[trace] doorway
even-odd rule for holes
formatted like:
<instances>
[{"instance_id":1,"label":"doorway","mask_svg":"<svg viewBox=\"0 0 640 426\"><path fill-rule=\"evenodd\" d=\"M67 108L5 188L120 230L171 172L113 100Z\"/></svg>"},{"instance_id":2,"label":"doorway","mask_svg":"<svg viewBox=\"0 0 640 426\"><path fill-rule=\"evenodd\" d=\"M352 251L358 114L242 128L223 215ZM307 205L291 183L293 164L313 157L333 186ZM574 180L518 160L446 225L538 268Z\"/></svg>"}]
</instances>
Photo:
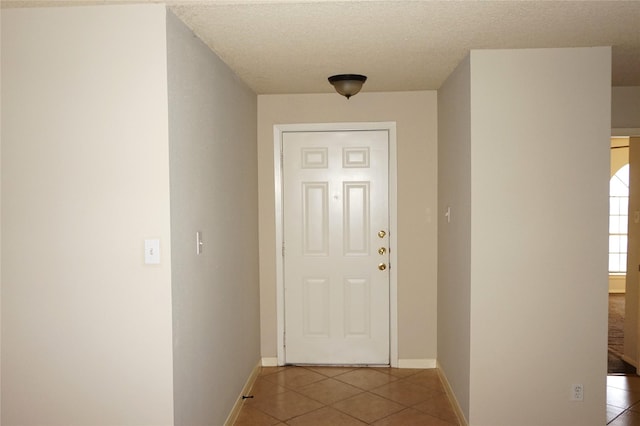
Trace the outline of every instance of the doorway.
<instances>
[{"instance_id":1,"label":"doorway","mask_svg":"<svg viewBox=\"0 0 640 426\"><path fill-rule=\"evenodd\" d=\"M395 177L395 123L340 123L274 126L276 197L276 243L278 251L277 262L278 364L381 365L397 364L397 326L395 253L393 247L396 224Z\"/></svg>"},{"instance_id":2,"label":"doorway","mask_svg":"<svg viewBox=\"0 0 640 426\"><path fill-rule=\"evenodd\" d=\"M608 374L626 374L633 368L624 359L624 334L627 262L629 218L629 138L611 137L611 162L609 188L609 296L608 331Z\"/></svg>"}]
</instances>

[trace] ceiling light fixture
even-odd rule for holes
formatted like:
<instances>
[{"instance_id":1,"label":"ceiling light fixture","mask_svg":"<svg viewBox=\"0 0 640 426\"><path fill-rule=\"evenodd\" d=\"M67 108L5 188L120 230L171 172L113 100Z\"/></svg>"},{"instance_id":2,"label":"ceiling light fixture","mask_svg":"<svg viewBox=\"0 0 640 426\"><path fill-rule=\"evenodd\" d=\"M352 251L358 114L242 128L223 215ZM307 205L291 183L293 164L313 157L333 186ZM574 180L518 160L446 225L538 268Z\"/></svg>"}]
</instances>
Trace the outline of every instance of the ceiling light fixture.
<instances>
[{"instance_id":1,"label":"ceiling light fixture","mask_svg":"<svg viewBox=\"0 0 640 426\"><path fill-rule=\"evenodd\" d=\"M329 77L328 80L334 87L336 91L340 94L344 96L348 99L352 96L358 93L361 89L364 82L366 81L367 77L363 75L355 74L341 74Z\"/></svg>"}]
</instances>

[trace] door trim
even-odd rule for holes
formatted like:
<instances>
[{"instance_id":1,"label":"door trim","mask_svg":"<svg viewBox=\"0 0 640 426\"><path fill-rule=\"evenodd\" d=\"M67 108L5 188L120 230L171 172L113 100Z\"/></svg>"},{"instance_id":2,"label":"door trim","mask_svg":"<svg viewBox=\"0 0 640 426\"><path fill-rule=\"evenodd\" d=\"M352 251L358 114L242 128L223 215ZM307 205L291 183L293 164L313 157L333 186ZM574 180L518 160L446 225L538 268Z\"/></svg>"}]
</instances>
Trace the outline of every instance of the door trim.
<instances>
[{"instance_id":1,"label":"door trim","mask_svg":"<svg viewBox=\"0 0 640 426\"><path fill-rule=\"evenodd\" d=\"M282 157L281 158L283 133L290 132L315 131L363 131L382 130L388 132L389 139L389 241L391 249L390 254L390 292L389 296L390 314L389 346L390 363L392 367L398 367L397 300L397 274L398 270L397 253L398 242L397 227L397 168L396 145L396 122L363 122L359 123L318 123L274 125L274 173L276 237L275 239L276 269L277 355L277 365L285 365L284 335L285 331L284 312L284 275L282 250L284 226L283 222Z\"/></svg>"}]
</instances>

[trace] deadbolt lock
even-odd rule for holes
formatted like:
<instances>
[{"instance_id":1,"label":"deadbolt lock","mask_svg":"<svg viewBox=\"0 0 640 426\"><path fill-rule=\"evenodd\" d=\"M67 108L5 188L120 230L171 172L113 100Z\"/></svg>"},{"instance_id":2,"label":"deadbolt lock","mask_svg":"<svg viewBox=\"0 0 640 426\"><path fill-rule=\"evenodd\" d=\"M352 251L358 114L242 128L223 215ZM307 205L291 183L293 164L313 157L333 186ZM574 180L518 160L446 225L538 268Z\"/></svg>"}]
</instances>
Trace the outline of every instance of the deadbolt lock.
<instances>
[{"instance_id":1,"label":"deadbolt lock","mask_svg":"<svg viewBox=\"0 0 640 426\"><path fill-rule=\"evenodd\" d=\"M386 232L384 230L380 230L378 233L378 237L380 238L384 238L386 236Z\"/></svg>"},{"instance_id":2,"label":"deadbolt lock","mask_svg":"<svg viewBox=\"0 0 640 426\"><path fill-rule=\"evenodd\" d=\"M385 247L381 247L378 249L378 253L381 255L384 255L386 253L386 249Z\"/></svg>"}]
</instances>

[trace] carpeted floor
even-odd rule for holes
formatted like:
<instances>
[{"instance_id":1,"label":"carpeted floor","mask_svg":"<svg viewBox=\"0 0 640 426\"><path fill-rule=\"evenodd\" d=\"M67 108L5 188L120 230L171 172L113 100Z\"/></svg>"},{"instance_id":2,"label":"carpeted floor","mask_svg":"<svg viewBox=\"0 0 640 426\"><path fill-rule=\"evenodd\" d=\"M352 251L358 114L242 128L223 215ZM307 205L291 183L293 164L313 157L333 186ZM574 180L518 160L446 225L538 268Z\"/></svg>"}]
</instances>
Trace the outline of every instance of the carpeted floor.
<instances>
[{"instance_id":1,"label":"carpeted floor","mask_svg":"<svg viewBox=\"0 0 640 426\"><path fill-rule=\"evenodd\" d=\"M622 355L624 352L624 325L625 303L625 294L609 294L609 323L608 340L608 374L635 374L635 368L622 360Z\"/></svg>"}]
</instances>

